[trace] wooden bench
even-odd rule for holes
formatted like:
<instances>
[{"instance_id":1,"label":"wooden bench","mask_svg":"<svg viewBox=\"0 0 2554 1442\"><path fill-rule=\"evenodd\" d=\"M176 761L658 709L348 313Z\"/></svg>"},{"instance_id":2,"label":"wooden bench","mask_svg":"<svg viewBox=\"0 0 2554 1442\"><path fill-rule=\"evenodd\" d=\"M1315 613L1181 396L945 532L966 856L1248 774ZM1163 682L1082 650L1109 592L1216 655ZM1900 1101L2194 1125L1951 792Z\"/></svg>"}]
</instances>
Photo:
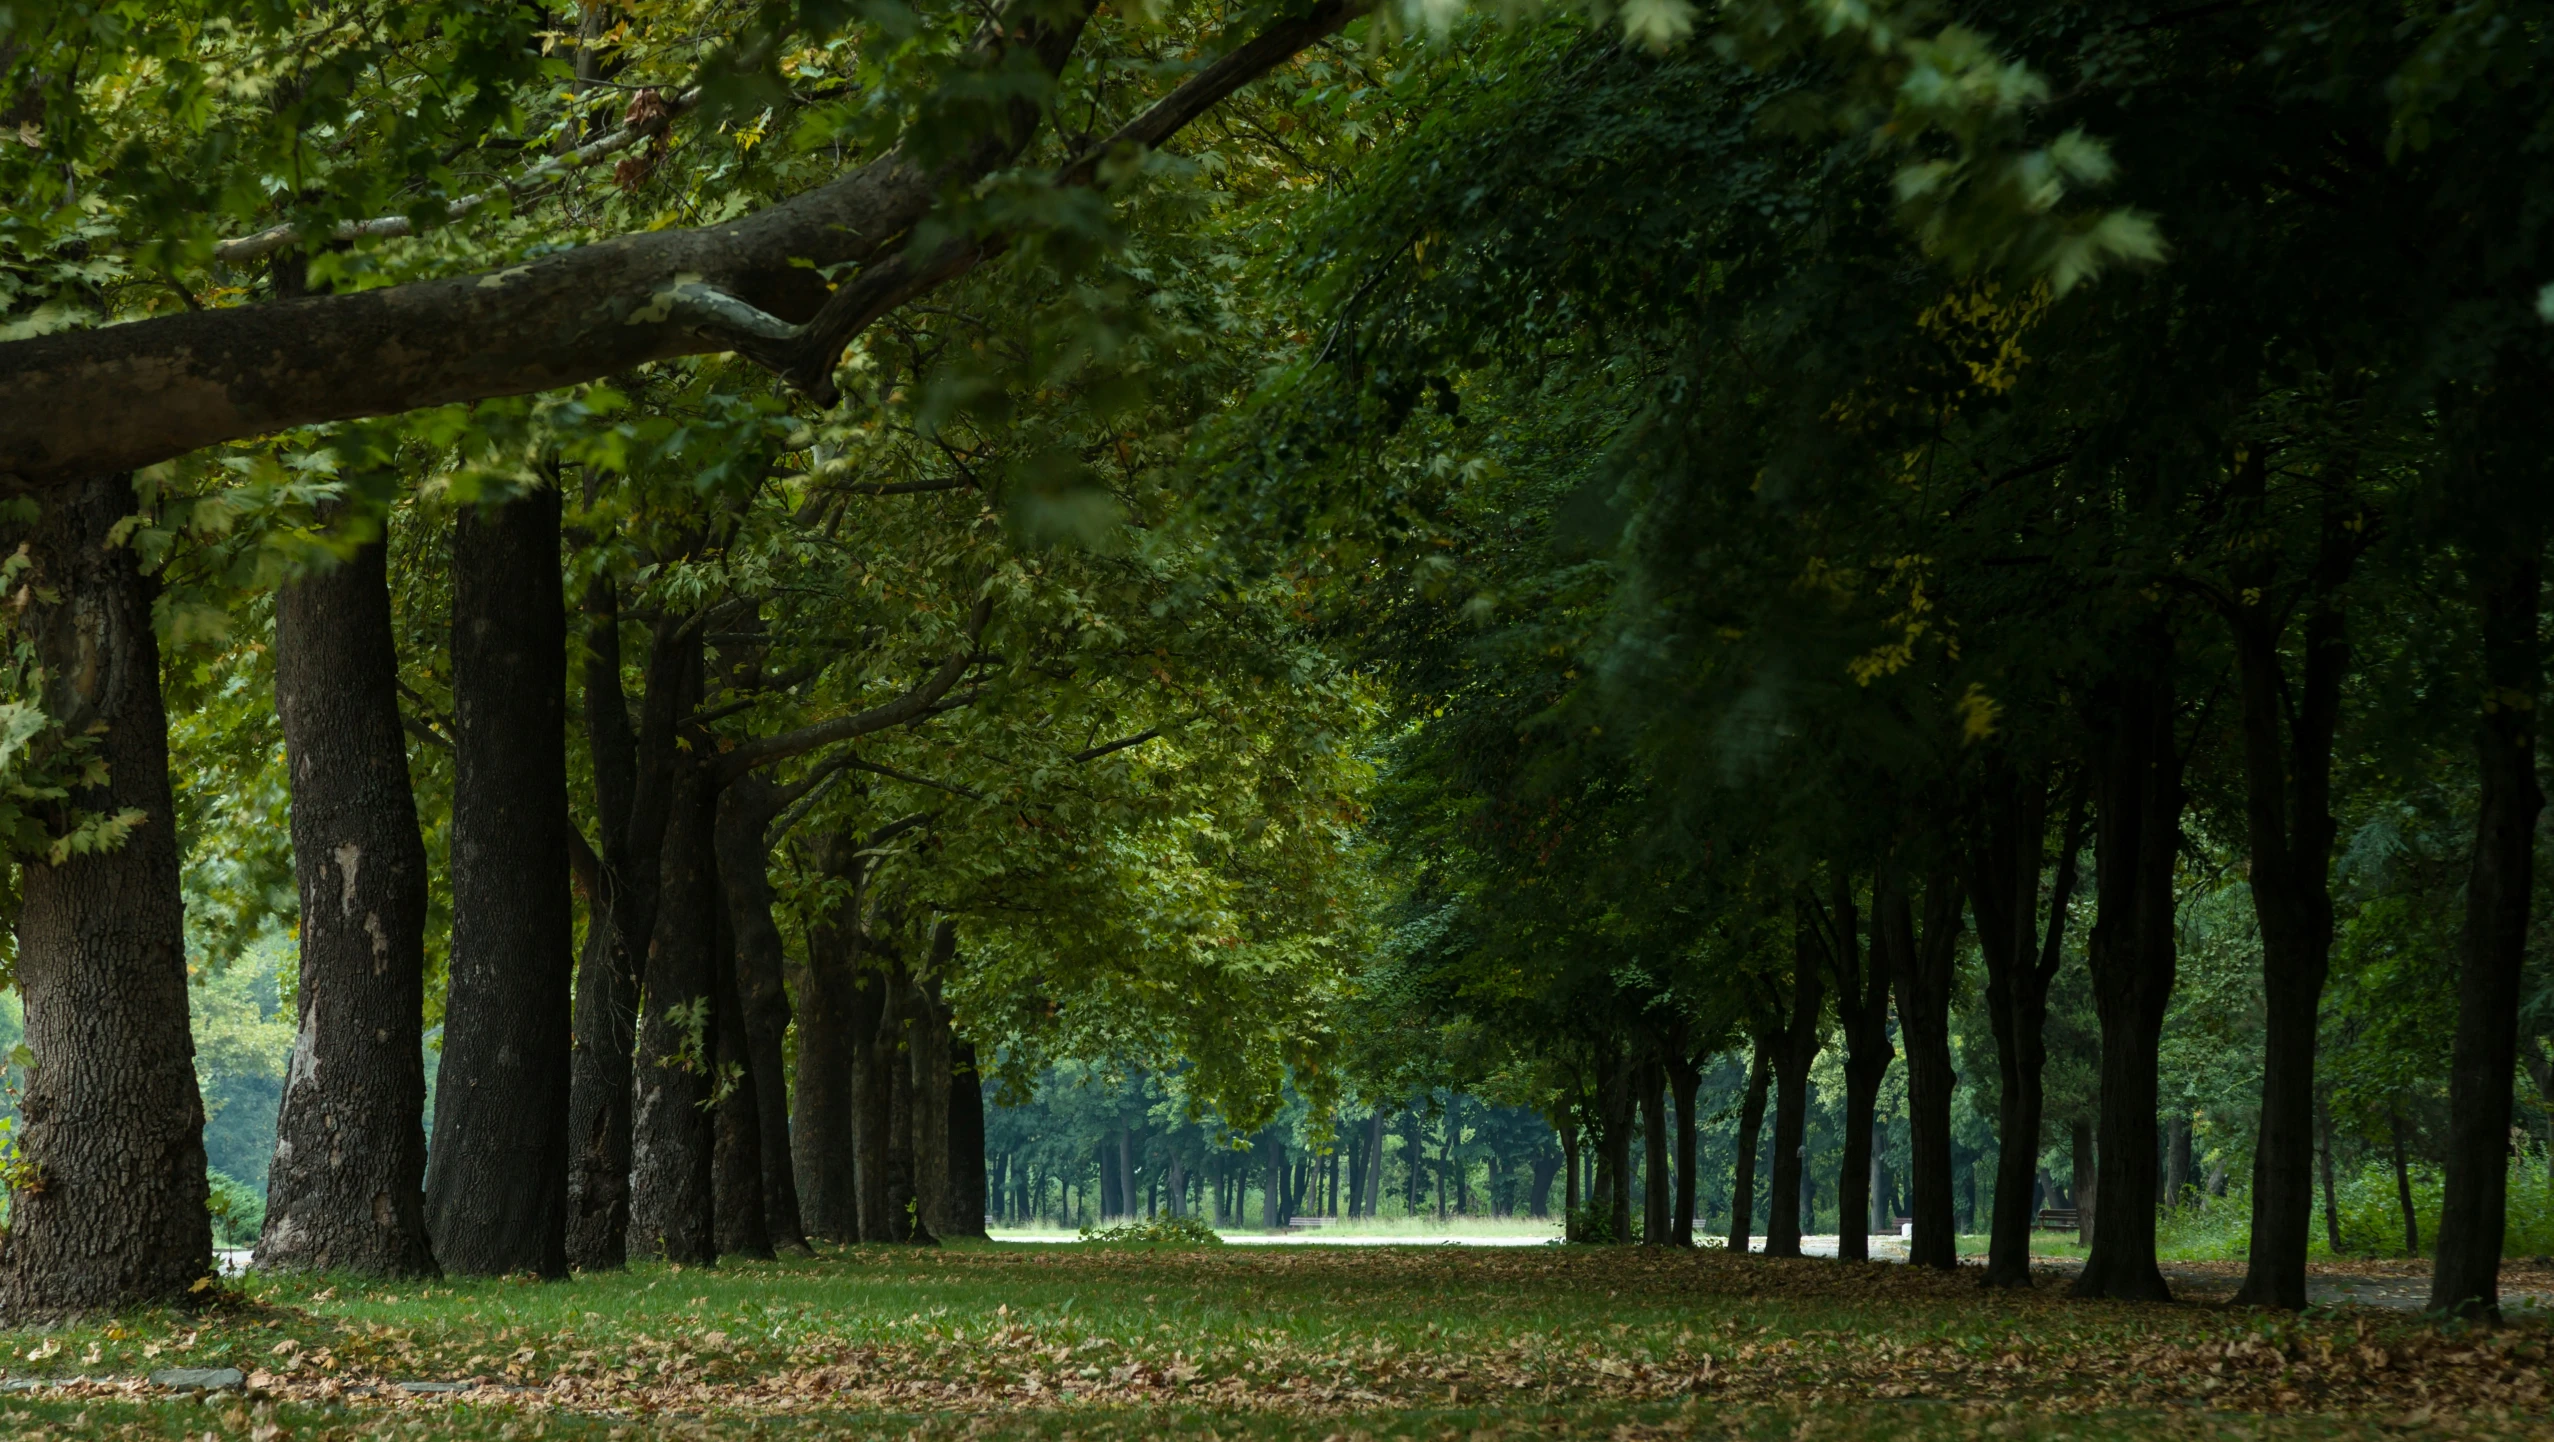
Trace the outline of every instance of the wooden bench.
<instances>
[{"instance_id":1,"label":"wooden bench","mask_svg":"<svg viewBox=\"0 0 2554 1442\"><path fill-rule=\"evenodd\" d=\"M2039 1230L2060 1231L2076 1231L2081 1229L2080 1210L2071 1208L2045 1208L2038 1214L2037 1225Z\"/></svg>"}]
</instances>

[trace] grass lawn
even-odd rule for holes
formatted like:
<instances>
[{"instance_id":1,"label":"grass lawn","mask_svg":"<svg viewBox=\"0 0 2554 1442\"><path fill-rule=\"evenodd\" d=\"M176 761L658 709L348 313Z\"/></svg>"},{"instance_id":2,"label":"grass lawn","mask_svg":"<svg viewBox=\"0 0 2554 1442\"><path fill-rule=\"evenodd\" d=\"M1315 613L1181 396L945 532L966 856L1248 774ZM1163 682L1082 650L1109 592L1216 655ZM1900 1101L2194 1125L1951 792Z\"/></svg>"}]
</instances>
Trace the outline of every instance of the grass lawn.
<instances>
[{"instance_id":1,"label":"grass lawn","mask_svg":"<svg viewBox=\"0 0 2554 1442\"><path fill-rule=\"evenodd\" d=\"M340 1279L246 1278L201 1312L149 1314L51 1332L0 1332L2 1380L84 1378L70 1387L0 1392L0 1437L211 1437L255 1442L370 1437L657 1439L699 1437L1275 1438L1704 1437L1789 1442L1841 1439L2268 1439L2426 1435L2550 1436L2546 1326L2527 1322L2487 1334L2377 1312L2283 1318L2203 1304L2129 1306L1980 1292L1970 1276L1925 1275L1903 1267L1624 1249L1352 1248L1143 1248L997 1244L936 1250L838 1249L812 1261L582 1277L569 1283L487 1282L384 1287ZM169 1365L250 1372L248 1392L178 1398L139 1379ZM400 1382L469 1384L468 1390L410 1393Z\"/></svg>"}]
</instances>

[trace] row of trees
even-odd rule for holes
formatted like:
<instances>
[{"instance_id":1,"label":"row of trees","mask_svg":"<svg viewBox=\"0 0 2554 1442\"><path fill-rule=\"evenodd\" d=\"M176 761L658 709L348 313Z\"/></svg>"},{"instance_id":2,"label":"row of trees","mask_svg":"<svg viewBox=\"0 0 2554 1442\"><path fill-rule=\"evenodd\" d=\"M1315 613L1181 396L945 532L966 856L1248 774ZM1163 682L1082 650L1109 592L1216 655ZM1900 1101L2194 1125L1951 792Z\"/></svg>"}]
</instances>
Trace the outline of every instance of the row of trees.
<instances>
[{"instance_id":1,"label":"row of trees","mask_svg":"<svg viewBox=\"0 0 2554 1442\"><path fill-rule=\"evenodd\" d=\"M531 1273L981 1230L979 1035L1032 1071L1044 1052L1131 1046L1196 1053L1198 1092L1246 1119L1308 1048L1358 925L1348 867L1364 692L1302 636L1283 590L1219 577L1172 484L1185 428L1261 363L1253 338L1224 328L1218 246L1247 240L1270 150L1225 176L1141 167L1143 152L1351 16L1337 5L1225 33L1208 16L1094 23L1088 5L897 9L869 16L435 6L374 15L167 8L101 40L71 11L13 10L0 46L11 123L1 379L11 434L10 916L26 1046L0 1310L24 1318L183 1296L210 1268L202 1108L188 1040L187 969L288 919L298 932L295 1040L275 1125L259 1265L378 1273ZM816 325L807 396L740 358L728 326ZM118 399L99 357L139 342L206 361L194 380ZM1163 203L1129 224L1090 193L1101 162ZM81 403L49 407L28 391L77 373ZM421 1031L439 1047L429 1135ZM1111 137L1044 126L1064 105Z\"/></svg>"},{"instance_id":2,"label":"row of trees","mask_svg":"<svg viewBox=\"0 0 2554 1442\"><path fill-rule=\"evenodd\" d=\"M2374 1100L2380 1065L2447 1077L2434 1305L2457 1312L2495 1307L2522 1029L2542 1030L2535 720L2541 690L2549 351L2537 176L2510 167L2541 123L2544 34L2491 6L2405 23L2380 7L1964 10L2074 126L2007 169L1875 146L1835 96L1864 60L1779 53L1742 73L1713 58L1633 53L1558 26L1480 40L1473 66L1432 89L1411 134L1329 210L1303 264L1325 345L1225 434L1225 483L1325 590L1336 624L1390 680L1409 727L1391 741L1381 805L1406 887L1389 994L1442 1020L1436 1048L1582 1119L1597 1150L1597 1213L1613 1236L1630 1234L1632 1147L1690 1177L1692 1134L1664 1136L1662 1094L1686 1117L1703 1066L1736 1045L1749 1060L1736 1187L1796 1196L1808 1072L1832 1036L1844 1050L1843 1214L1864 1211L1873 1098L1904 1061L1916 1261L1951 1265L1956 1009L1973 974L1999 1138L1988 1279L2026 1284L2058 973L2080 953L2096 1027L2085 1296L2165 1298L2154 1246L2168 1152L2158 1065L2193 900L2224 876L2248 893L2262 1048L2253 1091L2247 1302L2302 1307L2317 1161L2337 1081ZM1960 185L2002 186L2042 209L2091 184L2126 205L2083 230L2151 253L2090 283L2067 253L1933 208ZM1690 1236L1691 1193L1649 1201L1648 1236ZM1900 91L1898 123L1960 62L1940 53ZM2420 979L2451 955L2453 1006L2428 1012ZM1753 1135L1770 1108L1771 1178L1752 1177ZM1769 1250L1796 1250L1797 1214L1775 1206Z\"/></svg>"}]
</instances>

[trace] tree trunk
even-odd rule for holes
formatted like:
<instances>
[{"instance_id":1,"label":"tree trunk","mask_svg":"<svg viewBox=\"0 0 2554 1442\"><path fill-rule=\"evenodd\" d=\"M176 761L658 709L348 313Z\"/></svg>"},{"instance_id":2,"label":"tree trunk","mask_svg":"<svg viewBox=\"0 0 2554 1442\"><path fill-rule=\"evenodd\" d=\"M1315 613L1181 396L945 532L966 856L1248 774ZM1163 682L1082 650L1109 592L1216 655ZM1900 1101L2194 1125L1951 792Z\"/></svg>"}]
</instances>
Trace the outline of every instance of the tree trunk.
<instances>
[{"instance_id":1,"label":"tree trunk","mask_svg":"<svg viewBox=\"0 0 2554 1442\"><path fill-rule=\"evenodd\" d=\"M283 587L276 597L276 698L291 781L290 821L300 903L299 1028L277 1119L264 1229L255 1256L261 1271L334 1270L396 1278L434 1273L423 1208L425 1086L420 1045L428 881L401 724L384 541L362 543L346 562Z\"/></svg>"},{"instance_id":2,"label":"tree trunk","mask_svg":"<svg viewBox=\"0 0 2554 1442\"><path fill-rule=\"evenodd\" d=\"M754 1057L739 1019L743 1007L737 974L735 940L723 913L714 913L712 1036L713 1152L712 1161L715 1246L719 1254L769 1259L774 1255L763 1194L764 1162L762 1155Z\"/></svg>"},{"instance_id":3,"label":"tree trunk","mask_svg":"<svg viewBox=\"0 0 2554 1442\"><path fill-rule=\"evenodd\" d=\"M915 1154L914 1033L920 1021L916 1014L917 990L910 969L900 959L885 981L879 1043L880 1065L885 1078L886 1124L883 1148L886 1234L883 1240L901 1244L937 1245L937 1239L924 1220Z\"/></svg>"},{"instance_id":4,"label":"tree trunk","mask_svg":"<svg viewBox=\"0 0 2554 1442\"><path fill-rule=\"evenodd\" d=\"M589 1270L617 1268L625 1264L629 1206L633 1071L644 956L653 930L658 890L658 868L677 762L673 732L695 702L699 671L697 631L674 619L658 623L650 647L641 727L633 733L621 680L617 584L599 576L586 596L588 659L585 675L585 718L593 770L602 873L590 891L588 935L577 978L568 1129L575 1149L568 1173L566 1247L571 1266Z\"/></svg>"},{"instance_id":5,"label":"tree trunk","mask_svg":"<svg viewBox=\"0 0 2554 1442\"><path fill-rule=\"evenodd\" d=\"M560 585L560 496L553 488L521 495L489 517L468 509L456 520L452 545L452 658L455 768L451 826L452 923L445 1023L426 1179L426 1213L435 1256L448 1273L564 1275L573 945L565 756L565 627Z\"/></svg>"},{"instance_id":6,"label":"tree trunk","mask_svg":"<svg viewBox=\"0 0 2554 1442\"><path fill-rule=\"evenodd\" d=\"M1877 1096L1896 1053L1888 1035L1890 974L1880 955L1864 951L1850 881L1841 868L1831 867L1829 902L1823 912L1804 899L1803 910L1814 915L1837 996L1836 1009L1846 1044L1842 1161L1838 1177L1839 1259L1868 1260L1870 1242L1862 1220L1871 1215L1872 1143Z\"/></svg>"},{"instance_id":7,"label":"tree trunk","mask_svg":"<svg viewBox=\"0 0 2554 1442\"><path fill-rule=\"evenodd\" d=\"M120 847L21 863L15 970L33 1062L24 1077L8 1230L0 1242L0 1314L12 1324L176 1300L212 1269L201 1099L193 1072L177 842L167 768L167 732L152 611L157 586L138 570L132 549L108 541L119 522L138 508L127 476L85 480L53 497L25 541L33 566L17 624L46 673L45 711L66 737L102 729L96 754L108 771L103 785L75 789L64 803L98 818L140 813Z\"/></svg>"},{"instance_id":8,"label":"tree trunk","mask_svg":"<svg viewBox=\"0 0 2554 1442\"><path fill-rule=\"evenodd\" d=\"M1955 973L1962 898L1956 879L1939 871L1924 878L1920 928L1916 902L1905 890L1903 877L1885 863L1875 885L1875 936L1884 939L1906 1057L1910 1151L1907 1183L1913 1232L1908 1251L1910 1263L1948 1269L1957 1265L1950 1126L1954 1074L1950 1050L1950 994Z\"/></svg>"},{"instance_id":9,"label":"tree trunk","mask_svg":"<svg viewBox=\"0 0 2554 1442\"><path fill-rule=\"evenodd\" d=\"M2400 1109L2389 1109L2389 1127L2393 1166L2404 1230L2404 1256L2415 1259L2421 1255L2420 1232L2412 1187L2410 1182Z\"/></svg>"},{"instance_id":10,"label":"tree trunk","mask_svg":"<svg viewBox=\"0 0 2554 1442\"><path fill-rule=\"evenodd\" d=\"M773 918L773 899L768 877L771 826L785 800L785 793L759 775L749 774L730 783L720 799L716 820L718 870L735 956L740 1049L746 1054L755 1085L750 1100L759 1130L760 1194L765 1212L764 1230L775 1252L807 1255L792 1152L785 1045L792 1018L784 977L787 961L782 938Z\"/></svg>"},{"instance_id":11,"label":"tree trunk","mask_svg":"<svg viewBox=\"0 0 2554 1442\"><path fill-rule=\"evenodd\" d=\"M2345 1252L2338 1216L2333 1151L2333 1130L2327 1100L2319 1093L2316 1099L2316 1122L2319 1135L2319 1157L2328 1249L2336 1258ZM2186 1119L2177 1129L2177 1138L2180 1148L2179 1171L2185 1178L2188 1170L2189 1130ZM2179 1193L2176 1185L2175 1195L2177 1201Z\"/></svg>"},{"instance_id":12,"label":"tree trunk","mask_svg":"<svg viewBox=\"0 0 2554 1442\"><path fill-rule=\"evenodd\" d=\"M951 1073L947 1117L951 1190L949 1236L986 1239L985 1122L982 1085L974 1043L953 1039L950 1049ZM1169 1183L1175 1199L1187 1180L1174 1159Z\"/></svg>"},{"instance_id":13,"label":"tree trunk","mask_svg":"<svg viewBox=\"0 0 2554 1442\"><path fill-rule=\"evenodd\" d=\"M2089 1248L2098 1236L2097 1223L2100 1200L2096 1141L2092 1125L2078 1119L2070 1127L2070 1148L2071 1164L2070 1195L2078 1220L2078 1244Z\"/></svg>"},{"instance_id":14,"label":"tree trunk","mask_svg":"<svg viewBox=\"0 0 2554 1442\"><path fill-rule=\"evenodd\" d=\"M2544 802L2535 773L2535 710L2541 686L2539 639L2542 543L2530 540L2481 581L2483 707L2476 735L2480 798L2469 868L2458 986L2458 1017L2452 1053L2445 1179L2430 1306L2437 1313L2497 1320L2521 986L2531 910L2535 824Z\"/></svg>"},{"instance_id":15,"label":"tree trunk","mask_svg":"<svg viewBox=\"0 0 2554 1442\"><path fill-rule=\"evenodd\" d=\"M1735 1145L1731 1224L1727 1242L1728 1252L1743 1255L1749 1251L1754 1205L1754 1185L1762 1124L1771 1072L1771 1046L1768 1038L1759 1038L1753 1049L1748 1082L1742 1103Z\"/></svg>"},{"instance_id":16,"label":"tree trunk","mask_svg":"<svg viewBox=\"0 0 2554 1442\"><path fill-rule=\"evenodd\" d=\"M1279 1231L1283 1224L1283 1201L1285 1166L1285 1147L1272 1130L1262 1138L1265 1175L1263 1202L1263 1228L1271 1232Z\"/></svg>"},{"instance_id":17,"label":"tree trunk","mask_svg":"<svg viewBox=\"0 0 2554 1442\"><path fill-rule=\"evenodd\" d=\"M1815 940L1802 917L1796 914L1789 1018L1774 1059L1777 1085L1774 1119L1774 1143L1765 1252L1768 1257L1800 1257L1801 1218L1800 1214L1810 1069L1822 1041L1823 978Z\"/></svg>"},{"instance_id":18,"label":"tree trunk","mask_svg":"<svg viewBox=\"0 0 2554 1442\"><path fill-rule=\"evenodd\" d=\"M1599 1087L1599 1188L1606 1211L1607 1241L1619 1244L1631 1241L1631 1158L1634 1068L1619 1048L1610 1044L1600 1054Z\"/></svg>"},{"instance_id":19,"label":"tree trunk","mask_svg":"<svg viewBox=\"0 0 2554 1442\"><path fill-rule=\"evenodd\" d=\"M2089 788L2078 782L2063 835L2043 929L2038 896L2046 834L2049 776L1991 769L1984 804L1970 828L1972 902L1986 974L1985 992L1999 1071L1998 1157L1985 1284L2023 1288L2032 1285L2029 1246L2040 1198L2037 1163L2044 1112L2045 1023L2049 988L2057 972L2084 840Z\"/></svg>"},{"instance_id":20,"label":"tree trunk","mask_svg":"<svg viewBox=\"0 0 2554 1442\"><path fill-rule=\"evenodd\" d=\"M2232 618L2238 663L2250 855L2249 886L2260 932L2265 1008L2262 1095L2254 1168L2248 1271L2235 1303L2301 1310L2307 1305L2306 1261L2312 1227L2316 1042L2334 928L2329 874L2336 827L2330 808L2332 753L2349 653L2338 593L2356 557L2347 524L2358 515L2346 494L2337 492L2326 504L2320 549L2305 609L2301 684L2290 687L2278 646L2283 625L2257 585ZM2265 454L2257 449L2236 469L2258 489Z\"/></svg>"},{"instance_id":21,"label":"tree trunk","mask_svg":"<svg viewBox=\"0 0 2554 1442\"><path fill-rule=\"evenodd\" d=\"M2159 619L2135 640L2130 670L2105 683L2097 694L2098 713L2106 719L2097 736L2096 919L2088 950L2102 1043L2098 1132L2099 1226L2073 1294L2122 1300L2171 1300L2155 1259L2159 1035L2176 974L2174 869L2184 797L2171 674L2174 644Z\"/></svg>"},{"instance_id":22,"label":"tree trunk","mask_svg":"<svg viewBox=\"0 0 2554 1442\"><path fill-rule=\"evenodd\" d=\"M931 971L913 982L909 994L911 1020L906 1029L914 1187L920 1224L935 1239L953 1235L948 1106L952 1074L950 1019L940 999L940 977L954 946L954 926L944 919L935 925L931 945Z\"/></svg>"},{"instance_id":23,"label":"tree trunk","mask_svg":"<svg viewBox=\"0 0 2554 1442\"><path fill-rule=\"evenodd\" d=\"M1669 1156L1668 1126L1663 1104L1665 1076L1663 1067L1653 1061L1641 1067L1640 1099L1644 1117L1645 1181L1643 1203L1643 1243L1650 1245L1671 1245L1674 1238L1673 1172Z\"/></svg>"},{"instance_id":24,"label":"tree trunk","mask_svg":"<svg viewBox=\"0 0 2554 1442\"><path fill-rule=\"evenodd\" d=\"M873 990L860 974L856 904L838 900L808 927L805 965L798 975L798 1040L791 1153L795 1184L805 1227L812 1235L840 1243L862 1242L859 1146L861 1103L868 1091L862 1075L877 1028ZM838 835L824 842L822 865L829 876L857 883L857 841Z\"/></svg>"},{"instance_id":25,"label":"tree trunk","mask_svg":"<svg viewBox=\"0 0 2554 1442\"><path fill-rule=\"evenodd\" d=\"M1688 1248L1694 1247L1698 1182L1698 1128L1694 1110L1701 1072L1691 1060L1680 1056L1666 1062L1666 1073L1673 1094L1677 1120L1676 1143L1676 1189L1672 1244ZM1537 1189L1533 1215L1544 1215L1542 1192L1548 1177L1538 1160L1536 1169Z\"/></svg>"},{"instance_id":26,"label":"tree trunk","mask_svg":"<svg viewBox=\"0 0 2554 1442\"><path fill-rule=\"evenodd\" d=\"M714 1151L710 1065L716 1054L715 1031L722 1023L713 1003L715 935L722 906L711 835L717 801L706 766L687 763L676 778L659 864L659 893L647 958L645 992L633 1078L630 1255L691 1265L714 1263L716 1257Z\"/></svg>"}]
</instances>

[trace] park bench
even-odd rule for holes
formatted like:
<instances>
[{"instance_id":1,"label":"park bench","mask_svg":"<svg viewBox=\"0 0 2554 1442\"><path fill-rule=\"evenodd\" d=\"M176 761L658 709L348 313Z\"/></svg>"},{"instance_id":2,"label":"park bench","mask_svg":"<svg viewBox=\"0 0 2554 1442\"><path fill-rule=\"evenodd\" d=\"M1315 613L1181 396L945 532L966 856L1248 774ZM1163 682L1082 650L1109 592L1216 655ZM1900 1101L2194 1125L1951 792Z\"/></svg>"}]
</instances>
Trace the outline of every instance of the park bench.
<instances>
[{"instance_id":1,"label":"park bench","mask_svg":"<svg viewBox=\"0 0 2554 1442\"><path fill-rule=\"evenodd\" d=\"M2081 1224L2080 1210L2071 1208L2043 1208L2039 1214L2037 1225L2039 1230L2060 1231L2079 1231Z\"/></svg>"}]
</instances>

